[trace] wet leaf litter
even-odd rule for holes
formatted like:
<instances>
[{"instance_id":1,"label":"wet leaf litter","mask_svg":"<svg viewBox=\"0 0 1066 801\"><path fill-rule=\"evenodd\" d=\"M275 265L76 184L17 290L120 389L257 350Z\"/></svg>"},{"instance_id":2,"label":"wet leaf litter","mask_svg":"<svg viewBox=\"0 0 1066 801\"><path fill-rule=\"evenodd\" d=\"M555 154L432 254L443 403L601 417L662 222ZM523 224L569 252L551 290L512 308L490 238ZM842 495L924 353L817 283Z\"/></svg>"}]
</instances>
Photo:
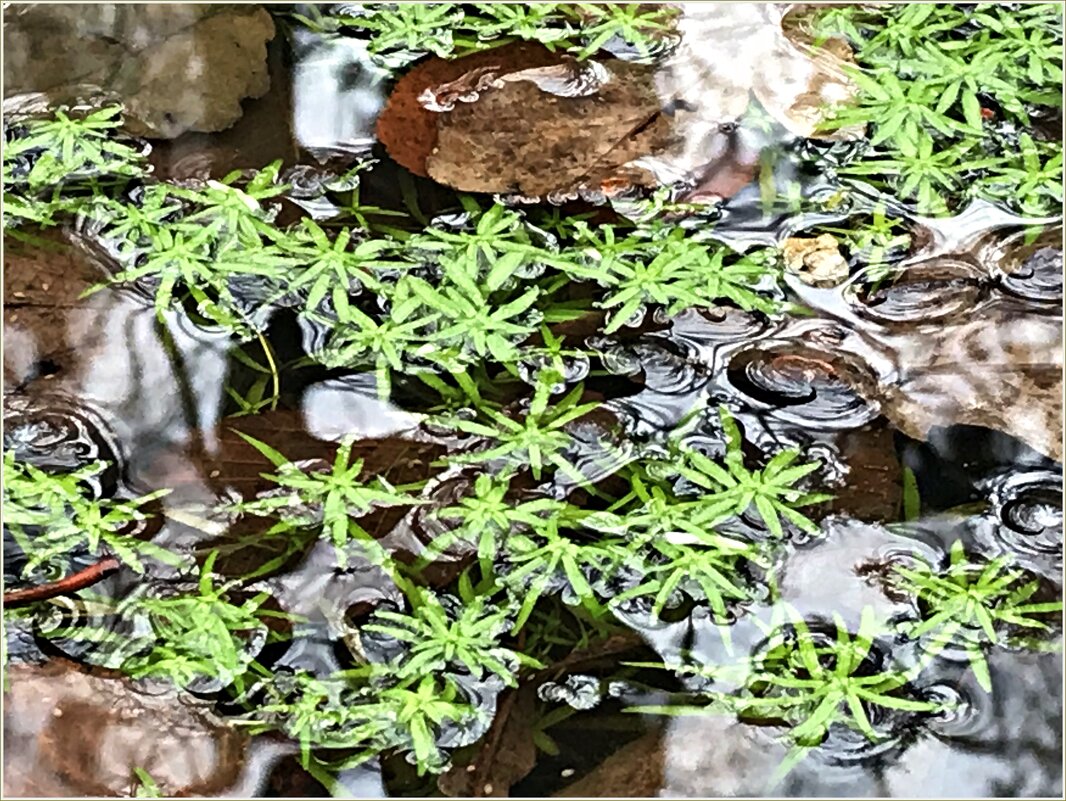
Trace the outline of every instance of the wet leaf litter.
<instances>
[{"instance_id":1,"label":"wet leaf litter","mask_svg":"<svg viewBox=\"0 0 1066 801\"><path fill-rule=\"evenodd\" d=\"M456 796L941 794L1054 795L1061 792L1061 458L1061 138L1044 121L1060 114L1061 8L1051 5L785 7L755 4L452 4L200 9L173 15L145 6L5 12L5 153L5 601L5 630L6 700L5 794ZM179 114L163 108L128 70L144 60L146 76L185 61ZM62 36L90 42L83 52L30 69L28 53L55 53ZM102 721L96 753L61 745L90 721ZM188 736L180 748L153 734L162 719ZM285 135L257 138L253 128L273 116Z\"/></svg>"},{"instance_id":2,"label":"wet leaf litter","mask_svg":"<svg viewBox=\"0 0 1066 801\"><path fill-rule=\"evenodd\" d=\"M419 173L461 190L535 197L576 197L604 191L615 192L633 182L654 188L660 175L702 171L720 126L732 124L747 110L752 93L782 125L799 136L816 136L824 109L831 103L845 103L855 90L842 71L843 59L831 51L796 45L783 34L779 6L733 4L722 7L691 6L679 20L681 42L663 62L651 64L615 59L576 61L574 57L527 45L507 46L447 62L432 59L416 67L399 83L378 123L378 135L397 160ZM412 146L408 125L426 129L425 152L405 155ZM830 133L830 138L862 135L855 129ZM765 80L770 75L789 78L784 86ZM708 50L716 54L713 61L699 55Z\"/></svg>"}]
</instances>

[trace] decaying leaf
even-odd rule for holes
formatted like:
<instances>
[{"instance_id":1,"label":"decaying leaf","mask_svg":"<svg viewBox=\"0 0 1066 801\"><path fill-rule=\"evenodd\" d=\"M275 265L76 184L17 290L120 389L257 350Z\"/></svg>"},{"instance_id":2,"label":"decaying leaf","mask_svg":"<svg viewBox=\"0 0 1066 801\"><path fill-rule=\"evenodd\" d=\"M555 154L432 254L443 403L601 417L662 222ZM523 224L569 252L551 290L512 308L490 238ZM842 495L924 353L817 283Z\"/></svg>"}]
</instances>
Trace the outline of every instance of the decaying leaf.
<instances>
[{"instance_id":1,"label":"decaying leaf","mask_svg":"<svg viewBox=\"0 0 1066 801\"><path fill-rule=\"evenodd\" d=\"M632 184L653 185L687 179L699 184L711 164L739 158L736 150L725 146L722 125L736 121L748 108L753 92L768 112L795 135L813 138L828 106L849 99L854 89L843 70L844 54L791 41L782 28L783 9L769 4L689 3L678 23L683 44L662 64L646 65L613 59L581 65L531 44L508 46L452 61L430 59L401 79L378 123L378 136L393 157L413 171L462 190L538 197L554 194L561 197L609 195ZM861 135L861 131L835 131L833 138Z\"/></svg>"},{"instance_id":2,"label":"decaying leaf","mask_svg":"<svg viewBox=\"0 0 1066 801\"><path fill-rule=\"evenodd\" d=\"M557 190L596 184L597 174L606 175L644 153L657 151L668 145L669 127L655 124L660 118L660 99L655 89L653 68L613 59L599 66L605 77L590 94L562 94L576 82L564 79L568 64L556 65L552 73L529 70L503 74L491 85L483 88L475 102L461 103L439 116L436 145L426 162L429 175L439 182L466 191L483 191L541 197Z\"/></svg>"},{"instance_id":3,"label":"decaying leaf","mask_svg":"<svg viewBox=\"0 0 1066 801\"><path fill-rule=\"evenodd\" d=\"M882 419L859 428L841 432L836 442L840 460L847 468L847 474L840 487L832 487L832 498L821 506L826 511L824 516L819 507L814 507L807 513L814 519L820 519L829 514L843 515L859 521L876 522L892 521L899 518L903 492L902 483L902 467L897 456L891 427Z\"/></svg>"},{"instance_id":4,"label":"decaying leaf","mask_svg":"<svg viewBox=\"0 0 1066 801\"><path fill-rule=\"evenodd\" d=\"M589 773L561 790L553 793L553 797L588 798L654 798L659 796L664 784L665 758L663 735L662 731L651 731L618 750Z\"/></svg>"},{"instance_id":5,"label":"decaying leaf","mask_svg":"<svg viewBox=\"0 0 1066 801\"><path fill-rule=\"evenodd\" d=\"M479 746L474 760L467 765L457 765L439 778L438 785L445 794L452 797L508 797L511 786L526 777L535 765L537 756L533 738L534 726L536 722L536 683L527 682L522 687L507 692L500 701L492 725Z\"/></svg>"},{"instance_id":6,"label":"decaying leaf","mask_svg":"<svg viewBox=\"0 0 1066 801\"><path fill-rule=\"evenodd\" d=\"M525 678L519 688L504 695L501 700L490 730L482 739L469 763L455 766L439 779L440 790L450 796L495 797L507 796L511 786L525 778L536 763L535 728L537 721L536 705L540 686L548 679L556 680L581 670L614 663L624 654L642 646L644 641L634 632L623 632L594 643L585 648L576 649L558 661Z\"/></svg>"},{"instance_id":7,"label":"decaying leaf","mask_svg":"<svg viewBox=\"0 0 1066 801\"><path fill-rule=\"evenodd\" d=\"M3 796L9 797L129 796L136 781L135 767L149 774L165 796L187 795L200 796L230 792L239 797L254 790L257 782L249 782L245 769L262 770L267 766L248 759L249 738L214 715L210 704L178 691L141 686L125 678L99 675L59 659L43 666L19 665L7 668L4 704Z\"/></svg>"}]
</instances>

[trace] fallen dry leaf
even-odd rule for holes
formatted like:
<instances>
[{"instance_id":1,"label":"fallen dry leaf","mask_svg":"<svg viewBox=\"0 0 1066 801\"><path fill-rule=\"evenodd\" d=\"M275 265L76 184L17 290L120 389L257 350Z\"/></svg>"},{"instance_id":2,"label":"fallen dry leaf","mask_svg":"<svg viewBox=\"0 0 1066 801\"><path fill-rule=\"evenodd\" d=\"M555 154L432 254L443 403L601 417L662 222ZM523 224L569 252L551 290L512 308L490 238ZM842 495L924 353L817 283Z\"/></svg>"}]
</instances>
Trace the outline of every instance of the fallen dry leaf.
<instances>
[{"instance_id":1,"label":"fallen dry leaf","mask_svg":"<svg viewBox=\"0 0 1066 801\"><path fill-rule=\"evenodd\" d=\"M6 668L4 702L3 796L8 797L130 796L137 767L149 773L165 796L218 794L240 787L250 791L244 776L250 740L247 735L227 725L211 712L211 705L182 692L138 685L127 679L94 673L59 659L43 665L17 665Z\"/></svg>"},{"instance_id":2,"label":"fallen dry leaf","mask_svg":"<svg viewBox=\"0 0 1066 801\"><path fill-rule=\"evenodd\" d=\"M820 136L816 129L828 104L847 101L854 89L844 73L841 53L791 41L782 28L783 9L769 4L687 3L678 23L683 42L671 57L656 66L611 59L585 66L534 45L512 45L451 61L429 59L400 80L378 122L378 136L394 159L415 172L462 190L536 197L554 194L562 198L610 195L633 184L649 186L686 179L704 188L711 167L736 162L735 176L703 192L721 197L736 191L753 177L756 154L739 152L721 126L736 121L749 106L753 92L767 110L796 136ZM853 130L833 133L832 138L862 135Z\"/></svg>"}]
</instances>

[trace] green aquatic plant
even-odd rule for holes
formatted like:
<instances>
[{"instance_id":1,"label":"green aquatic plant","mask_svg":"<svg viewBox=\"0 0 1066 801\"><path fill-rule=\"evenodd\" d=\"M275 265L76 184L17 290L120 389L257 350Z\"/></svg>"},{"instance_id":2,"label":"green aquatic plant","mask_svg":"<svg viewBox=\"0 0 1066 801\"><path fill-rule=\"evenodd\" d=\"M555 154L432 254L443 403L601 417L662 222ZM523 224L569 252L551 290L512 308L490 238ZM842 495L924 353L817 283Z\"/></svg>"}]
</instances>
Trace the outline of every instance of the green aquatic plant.
<instances>
[{"instance_id":1,"label":"green aquatic plant","mask_svg":"<svg viewBox=\"0 0 1066 801\"><path fill-rule=\"evenodd\" d=\"M484 574L489 576L502 539L513 530L524 527L535 527L541 525L546 517L565 514L571 508L565 503L551 498L539 497L528 500L512 497L513 472L495 475L485 473L474 480L470 493L460 498L456 504L435 510L432 517L448 527L446 531L436 536L426 547L421 563L426 564L460 543L474 546Z\"/></svg>"},{"instance_id":2,"label":"green aquatic plant","mask_svg":"<svg viewBox=\"0 0 1066 801\"><path fill-rule=\"evenodd\" d=\"M209 181L201 185L144 184L130 200L99 199L84 210L92 237L115 256L118 266L108 280L89 289L89 294L116 284L140 285L151 291L157 314L162 320L178 299L192 298L200 315L246 340L258 335L264 322L257 317L267 302L254 299L253 285L261 287L257 294L265 294L270 283L287 281L298 262L276 243L287 240L272 222L277 210L261 203L287 189L277 183L279 164L275 163L249 177L233 172L222 181Z\"/></svg>"},{"instance_id":3,"label":"green aquatic plant","mask_svg":"<svg viewBox=\"0 0 1066 801\"><path fill-rule=\"evenodd\" d=\"M347 301L346 292L339 289L334 303L336 317L326 343L312 354L314 359L327 367L372 367L376 373L379 391L384 397L389 394L392 373L419 369L417 364L411 364L417 354L428 354L427 340L438 315L428 312L421 298L411 295L399 301L392 302L387 312L375 318ZM328 323L328 318L322 316L322 321Z\"/></svg>"},{"instance_id":4,"label":"green aquatic plant","mask_svg":"<svg viewBox=\"0 0 1066 801\"><path fill-rule=\"evenodd\" d=\"M400 60L409 60L408 52L417 57L426 51L442 57L450 56L454 49L453 31L465 17L460 3L413 4L403 3L381 3L352 9L350 13L336 14L323 13L315 6L308 7L312 17L300 16L300 20L313 29L333 31L347 27L369 37L369 52L377 56L400 50Z\"/></svg>"},{"instance_id":5,"label":"green aquatic plant","mask_svg":"<svg viewBox=\"0 0 1066 801\"><path fill-rule=\"evenodd\" d=\"M24 119L10 124L13 135L5 145L3 158L5 187L22 187L31 192L48 189L65 182L113 176L140 177L147 171L144 148L136 147L130 140L122 141L117 137L123 123L121 106L110 106L85 114L79 114L65 106L51 108L51 115Z\"/></svg>"},{"instance_id":6,"label":"green aquatic plant","mask_svg":"<svg viewBox=\"0 0 1066 801\"><path fill-rule=\"evenodd\" d=\"M939 109L940 88L930 83L902 80L885 70L880 70L871 77L857 73L853 76L863 93L862 106L841 110L832 121L834 125L847 126L869 122L872 118L876 123L876 129L869 139L870 145L875 147L889 141L896 147L908 146L914 150L930 138L928 132L935 132L946 138L958 133L979 134L981 128L968 125Z\"/></svg>"},{"instance_id":7,"label":"green aquatic plant","mask_svg":"<svg viewBox=\"0 0 1066 801\"><path fill-rule=\"evenodd\" d=\"M972 196L1002 202L1030 215L1048 215L1062 204L1062 164L1054 158L1060 148L1046 146L1046 165L1036 154L1037 146L1018 146L1039 107L1061 107L1062 4L1030 4L1010 11L1005 4L961 6L951 4L891 5L877 8L857 6L823 9L814 14L814 29L821 35L843 34L856 49L857 68L849 72L859 89L855 103L837 110L829 128L868 123L872 149L843 165L838 174L863 179L878 188L893 190L903 199L913 200L921 213L949 214Z\"/></svg>"},{"instance_id":8,"label":"green aquatic plant","mask_svg":"<svg viewBox=\"0 0 1066 801\"><path fill-rule=\"evenodd\" d=\"M311 218L303 218L297 226L276 237L279 251L295 265L299 265L298 269L278 275L278 296L300 296L305 313L312 313L318 310L323 300L329 298L338 311L348 308L348 296L366 290L376 291L381 289L382 282L375 274L375 268L396 266L398 262L378 259L380 255L394 246L389 239L363 239L350 229L337 230L332 238Z\"/></svg>"},{"instance_id":9,"label":"green aquatic plant","mask_svg":"<svg viewBox=\"0 0 1066 801\"><path fill-rule=\"evenodd\" d=\"M386 298L385 309L358 308L348 300L346 288L333 288L333 310L314 316L321 323L333 327L325 343L313 356L328 366L373 366L379 377L379 388L386 395L391 385L391 375L401 371L421 373L444 370L455 375L488 360L513 371L520 358L539 355L522 346L539 331L547 345L555 341L541 324L544 293L539 285L522 281L544 271L548 264L566 263L563 255L536 244L523 216L496 203L485 210L467 200L467 227L435 226L402 240L401 262L376 262L373 267L395 266L392 281L362 269L351 283L369 285L382 298Z\"/></svg>"},{"instance_id":10,"label":"green aquatic plant","mask_svg":"<svg viewBox=\"0 0 1066 801\"><path fill-rule=\"evenodd\" d=\"M1037 142L1026 132L1018 137L1017 154L1020 158L1012 159L995 171L977 178L974 191L981 196L1002 202L1015 204L1021 213L1033 216L1043 215L1061 206L1063 201L1063 153L1059 143Z\"/></svg>"},{"instance_id":11,"label":"green aquatic plant","mask_svg":"<svg viewBox=\"0 0 1066 801\"><path fill-rule=\"evenodd\" d=\"M25 222L45 227L55 225L80 210L99 196L105 185L142 177L148 173L145 147L121 134L122 107L110 106L87 113L59 105L46 114L5 121L5 145L3 149L2 171L5 228L13 230Z\"/></svg>"},{"instance_id":12,"label":"green aquatic plant","mask_svg":"<svg viewBox=\"0 0 1066 801\"><path fill-rule=\"evenodd\" d=\"M218 237L234 238L242 245L255 247L276 237L279 230L272 224L278 210L278 206L267 206L262 202L284 194L290 187L279 182L281 161L276 161L247 177L244 171L234 171L219 181L209 180L197 185L166 185L169 195L184 201L190 212L180 220L180 226L196 228L205 227ZM240 188L235 184L244 181Z\"/></svg>"},{"instance_id":13,"label":"green aquatic plant","mask_svg":"<svg viewBox=\"0 0 1066 801\"><path fill-rule=\"evenodd\" d=\"M985 690L991 692L992 686L985 654L990 647L1009 643L1013 634L1020 631L1050 632L1049 616L1062 614L1062 601L1029 602L1042 586L1040 580L1011 567L1011 558L1002 557L986 562L975 562L970 559L961 540L952 543L947 568L923 564L913 569L896 564L893 585L899 590L915 596L922 613L922 619L906 626L908 637L930 637L931 643L926 651L933 655L952 643L965 650L978 681Z\"/></svg>"},{"instance_id":14,"label":"green aquatic plant","mask_svg":"<svg viewBox=\"0 0 1066 801\"><path fill-rule=\"evenodd\" d=\"M646 58L663 49L664 43L668 43L675 29L678 9L665 4L576 3L575 7L580 33L587 42L579 53L579 58L588 58L600 50L613 39L620 39L635 48L640 55Z\"/></svg>"},{"instance_id":15,"label":"green aquatic plant","mask_svg":"<svg viewBox=\"0 0 1066 801\"><path fill-rule=\"evenodd\" d=\"M736 504L730 496L723 497L712 490L697 497L679 495L671 488L647 481L637 471L630 474L630 492L611 506L608 510L591 514L586 524L601 530L625 533L627 540L636 547L665 539L725 548L740 547L744 545L718 534L714 527L735 516Z\"/></svg>"},{"instance_id":16,"label":"green aquatic plant","mask_svg":"<svg viewBox=\"0 0 1066 801\"><path fill-rule=\"evenodd\" d=\"M409 297L418 298L427 310L439 318L434 329L425 338L432 347L425 350L427 357L451 369L460 369L471 361L489 359L504 363L514 362L519 356L518 345L536 332L541 317L533 308L540 291L533 287L498 305L491 302L492 283L481 286L463 280L462 266L452 262L445 262L443 282L435 285L421 278L413 277L397 286L397 295L405 300Z\"/></svg>"},{"instance_id":17,"label":"green aquatic plant","mask_svg":"<svg viewBox=\"0 0 1066 801\"><path fill-rule=\"evenodd\" d=\"M973 19L984 28L971 45L971 52L977 51L984 45L992 45L1002 56L998 67L1022 87L1020 95L1026 102L1055 104L1062 96L1049 88L1063 81L1062 59L1063 55L1062 27L1063 9L1056 3L1022 4L1010 9L998 3L984 3L976 7Z\"/></svg>"},{"instance_id":18,"label":"green aquatic plant","mask_svg":"<svg viewBox=\"0 0 1066 801\"><path fill-rule=\"evenodd\" d=\"M902 253L911 243L912 239L902 219L888 215L884 204L878 204L868 216L846 226L828 226L817 229L836 235L847 249L851 257L875 268L879 266L887 268L887 264Z\"/></svg>"},{"instance_id":19,"label":"green aquatic plant","mask_svg":"<svg viewBox=\"0 0 1066 801\"><path fill-rule=\"evenodd\" d=\"M880 742L893 734L878 731L870 717L888 712L930 715L945 711L944 703L916 697L909 684L916 678L916 671L880 665L871 659L875 641L884 631L871 606L863 609L858 629L853 634L839 614L834 614L832 630L813 626L791 607L780 607L767 628L767 639L740 664L687 668L685 672L714 679L719 676L742 676L742 686L733 693L712 692L699 694L701 703L634 707L630 711L648 714L681 715L729 714L743 721L785 726L781 739L791 748L770 783L776 785L802 758L823 743L832 728L841 725L864 734L871 742Z\"/></svg>"},{"instance_id":20,"label":"green aquatic plant","mask_svg":"<svg viewBox=\"0 0 1066 801\"><path fill-rule=\"evenodd\" d=\"M517 675L520 665L541 666L535 661L502 645L502 637L510 628L510 610L496 606L484 595L462 600L452 597L440 598L424 589L414 593L412 610L407 614L377 609L369 623L363 625L360 630L386 635L403 643L406 650L396 659L393 674L402 680L445 672L463 672L479 680L491 673L510 686L517 686Z\"/></svg>"},{"instance_id":21,"label":"green aquatic plant","mask_svg":"<svg viewBox=\"0 0 1066 801\"><path fill-rule=\"evenodd\" d=\"M212 571L219 552L213 551L201 566L196 592L156 597L149 594L133 593L118 601L113 614L123 618L143 617L147 621L150 633L144 637L149 646L126 658L121 665L123 671L134 678L164 678L183 688L204 678L217 680L225 687L234 682L239 690L258 649L256 641L265 641L268 634L265 618L286 616L262 608L269 596L265 591L251 594L238 604L230 600L242 584L242 580L231 580L215 586Z\"/></svg>"},{"instance_id":22,"label":"green aquatic plant","mask_svg":"<svg viewBox=\"0 0 1066 801\"><path fill-rule=\"evenodd\" d=\"M158 785L151 775L145 769L138 767L133 768L136 784L132 797L139 798L157 799L164 797L162 792Z\"/></svg>"},{"instance_id":23,"label":"green aquatic plant","mask_svg":"<svg viewBox=\"0 0 1066 801\"><path fill-rule=\"evenodd\" d=\"M773 634L755 657L745 689L735 700L737 712L742 718L785 721L791 725L786 738L799 747L812 747L821 744L832 725L842 723L861 732L874 742L883 739L870 721L869 710L875 707L917 713L934 713L944 709L940 703L908 697L906 687L915 675L905 670L875 667L867 660L881 628L871 607L864 607L858 630L853 635L839 614L834 615L835 636L822 637L814 633L804 619L792 611L790 624Z\"/></svg>"},{"instance_id":24,"label":"green aquatic plant","mask_svg":"<svg viewBox=\"0 0 1066 801\"><path fill-rule=\"evenodd\" d=\"M349 438L339 444L333 463L296 464L265 443L239 432L240 436L273 463L277 469L276 473L263 475L277 486L277 490L263 494L258 498L236 504L233 511L242 514L283 517L283 525L319 527L337 549L338 558L343 565L346 561L344 546L351 540L358 540L372 557L383 558L375 538L358 523L358 519L381 507L412 505L420 502L402 488L394 487L381 475L368 480L362 478L364 460L352 457L353 440Z\"/></svg>"},{"instance_id":25,"label":"green aquatic plant","mask_svg":"<svg viewBox=\"0 0 1066 801\"><path fill-rule=\"evenodd\" d=\"M519 605L512 631L517 631L523 627L539 599L549 591L557 592L567 587L577 601L595 615L601 615L603 610L589 579L590 574L605 575L619 560L620 552L613 543L582 538L578 531L573 537L565 534L561 528L567 521L549 517L539 525L526 531L512 532L503 542L500 552L507 569L498 580L510 593L512 602Z\"/></svg>"},{"instance_id":26,"label":"green aquatic plant","mask_svg":"<svg viewBox=\"0 0 1066 801\"><path fill-rule=\"evenodd\" d=\"M822 493L810 493L798 486L801 481L819 469L820 462L796 464L802 454L798 449L786 449L773 456L763 468L752 470L745 465L742 434L726 407L720 407L719 415L726 440L726 449L723 459L724 467L708 457L692 449L681 451L682 464L678 469L679 474L700 487L715 493L716 513L727 517L743 515L753 508L772 535L779 538L784 536L781 517L809 534L816 535L820 532L815 523L798 511L802 507L830 500L832 496Z\"/></svg>"},{"instance_id":27,"label":"green aquatic plant","mask_svg":"<svg viewBox=\"0 0 1066 801\"><path fill-rule=\"evenodd\" d=\"M66 473L48 472L17 459L12 450L4 453L3 526L26 556L23 575L28 576L42 569L47 576L61 572L69 555L83 548L94 554L110 553L137 573L144 573L146 557L173 565L185 560L167 550L135 536L153 515L151 507L170 490L159 490L129 499L91 497L91 484L108 466L106 462L97 461Z\"/></svg>"},{"instance_id":28,"label":"green aquatic plant","mask_svg":"<svg viewBox=\"0 0 1066 801\"><path fill-rule=\"evenodd\" d=\"M653 540L640 554L628 558L628 565L637 576L635 585L614 596L612 603L616 605L637 598L652 598L652 614L659 616L680 589L696 600L705 600L720 621L728 618L728 605L732 602L752 600L752 587L742 576L741 568L747 563L766 565L766 558L756 545L717 535L702 538L698 545L672 541L668 538Z\"/></svg>"},{"instance_id":29,"label":"green aquatic plant","mask_svg":"<svg viewBox=\"0 0 1066 801\"><path fill-rule=\"evenodd\" d=\"M335 672L327 678L317 678L305 672L272 674L243 696L251 711L235 721L253 733L279 730L300 743L302 763L309 767L313 759L323 760L322 751L340 751L342 756L335 762L320 761L318 765L331 775L394 749L411 751L420 774L430 770L438 772L446 766L445 757L437 743L442 726L469 726L482 713L462 696L456 684L447 677L428 675L400 684L382 687L370 683L375 675L372 669L360 668Z\"/></svg>"},{"instance_id":30,"label":"green aquatic plant","mask_svg":"<svg viewBox=\"0 0 1066 801\"><path fill-rule=\"evenodd\" d=\"M546 2L545 3L519 4L482 3L472 4L477 16L468 16L465 21L476 33L477 39L487 42L506 38L540 42L550 47L556 43L572 38L574 31L571 21L563 14L563 4Z\"/></svg>"},{"instance_id":31,"label":"green aquatic plant","mask_svg":"<svg viewBox=\"0 0 1066 801\"><path fill-rule=\"evenodd\" d=\"M431 675L422 677L416 684L396 686L381 691L369 708L383 718L391 739L390 748L408 748L412 751L419 775L429 770L440 771L448 764L436 742L438 729L447 724L462 725L473 721L482 713L470 703L460 699L460 691L454 682Z\"/></svg>"},{"instance_id":32,"label":"green aquatic plant","mask_svg":"<svg viewBox=\"0 0 1066 801\"><path fill-rule=\"evenodd\" d=\"M539 3L524 5L489 3L437 3L422 7L406 3L380 3L323 10L313 6L307 12L293 15L301 24L318 31L349 33L367 39L369 52L382 65L391 68L402 67L426 53L448 58L490 49L514 41L536 41L551 49L565 49L581 60L592 56L613 39L623 40L644 56L658 52L672 30L676 12L672 7L659 5L632 6L614 3Z\"/></svg>"},{"instance_id":33,"label":"green aquatic plant","mask_svg":"<svg viewBox=\"0 0 1066 801\"><path fill-rule=\"evenodd\" d=\"M841 167L840 175L869 177L874 176L881 177L885 185L895 190L901 196L916 199L919 210L926 214L943 214L950 211L944 195L960 192L965 184L965 178L972 170L995 166L998 162L992 158L974 159L969 156L976 146L973 142L961 142L949 147L939 146L932 136L922 133L916 143L906 140L900 142L897 148L877 158L871 158Z\"/></svg>"},{"instance_id":34,"label":"green aquatic plant","mask_svg":"<svg viewBox=\"0 0 1066 801\"><path fill-rule=\"evenodd\" d=\"M512 466L528 466L534 478L540 480L547 466L564 473L580 483L587 482L580 471L564 454L573 443L572 436L566 431L569 425L590 413L599 406L595 403L579 403L585 391L583 385L577 385L561 399L553 401L551 397L551 384L542 381L534 389L533 397L521 418L517 419L491 408L485 407L478 409L478 416L473 420L455 416L440 421L459 431L487 439L488 446L467 454L460 454L451 458L458 463L485 463L498 460Z\"/></svg>"},{"instance_id":35,"label":"green aquatic plant","mask_svg":"<svg viewBox=\"0 0 1066 801\"><path fill-rule=\"evenodd\" d=\"M85 218L98 227L101 236L114 243L114 250L120 258L132 256L147 242L151 242L176 219L185 208L185 204L174 195L170 186L165 184L145 184L136 195L136 200L116 199L105 196L99 197L83 211Z\"/></svg>"},{"instance_id":36,"label":"green aquatic plant","mask_svg":"<svg viewBox=\"0 0 1066 801\"><path fill-rule=\"evenodd\" d=\"M406 240L405 245L411 257L446 263L445 274L451 273L458 284L467 286L480 284L490 291L495 291L518 278L538 273L548 264L566 263L560 255L545 243L537 243L536 238L544 239L544 235L531 227L524 215L499 203L495 203L484 209L467 195L460 198L464 211L461 224L444 225L440 221Z\"/></svg>"},{"instance_id":37,"label":"green aquatic plant","mask_svg":"<svg viewBox=\"0 0 1066 801\"><path fill-rule=\"evenodd\" d=\"M564 388L568 377L581 362L589 359L592 352L581 348L565 347L565 336L555 336L547 325L542 324L539 333L541 344L524 344L521 351L520 363L513 369L509 364L504 366L533 386L539 383L555 381L560 392Z\"/></svg>"},{"instance_id":38,"label":"green aquatic plant","mask_svg":"<svg viewBox=\"0 0 1066 801\"><path fill-rule=\"evenodd\" d=\"M646 240L633 234L620 240L610 226L603 226L597 233L584 226L583 238L590 261L584 266L568 266L565 271L575 279L595 281L607 289L607 295L595 305L609 311L604 333L616 332L651 305L663 306L667 314L673 315L687 308L712 306L728 300L743 309L770 313L780 310L777 302L759 293L757 285L774 272L773 265L761 256L737 256L724 247L693 241L682 228L675 228L660 241Z\"/></svg>"}]
</instances>

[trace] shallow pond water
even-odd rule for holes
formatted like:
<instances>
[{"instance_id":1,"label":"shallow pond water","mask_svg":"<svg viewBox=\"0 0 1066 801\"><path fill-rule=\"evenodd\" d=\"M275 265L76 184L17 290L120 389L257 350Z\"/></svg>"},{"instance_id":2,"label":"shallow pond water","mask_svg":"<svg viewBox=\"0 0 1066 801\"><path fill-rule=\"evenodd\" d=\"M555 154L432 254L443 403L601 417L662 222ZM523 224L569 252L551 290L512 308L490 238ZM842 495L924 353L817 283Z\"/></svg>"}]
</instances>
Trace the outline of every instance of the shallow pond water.
<instances>
[{"instance_id":1,"label":"shallow pond water","mask_svg":"<svg viewBox=\"0 0 1066 801\"><path fill-rule=\"evenodd\" d=\"M1062 797L1062 214L1026 182L1061 183L1061 161L1000 165L1003 129L1026 115L1028 145L1061 152L1061 77L1029 65L1017 101L1003 76L960 94L922 134L971 161L941 188L943 208L884 163L912 151L867 145L889 122L819 127L825 103L873 102L849 75L856 59L876 83L875 43L902 48L923 23L950 43L1022 10L988 4L912 21L898 10L856 16L859 37L817 40L818 10L753 3L646 6L617 31L589 9L521 18L467 4L432 4L400 26L387 6L70 6L5 4L5 183L4 293L5 609L4 796L627 796ZM64 107L75 120L119 102L125 128L103 126L106 148L82 164L34 125ZM453 621L472 609L467 656L422 657L441 633L409 622L428 608ZM794 470L772 504L762 496L777 464ZM321 474L349 493L324 502L308 482ZM723 465L754 482L734 490Z\"/></svg>"}]
</instances>

